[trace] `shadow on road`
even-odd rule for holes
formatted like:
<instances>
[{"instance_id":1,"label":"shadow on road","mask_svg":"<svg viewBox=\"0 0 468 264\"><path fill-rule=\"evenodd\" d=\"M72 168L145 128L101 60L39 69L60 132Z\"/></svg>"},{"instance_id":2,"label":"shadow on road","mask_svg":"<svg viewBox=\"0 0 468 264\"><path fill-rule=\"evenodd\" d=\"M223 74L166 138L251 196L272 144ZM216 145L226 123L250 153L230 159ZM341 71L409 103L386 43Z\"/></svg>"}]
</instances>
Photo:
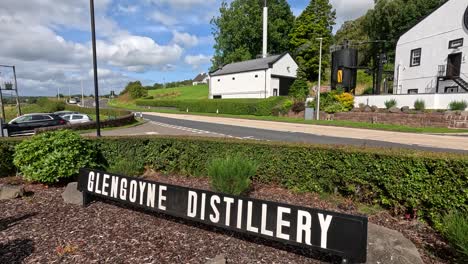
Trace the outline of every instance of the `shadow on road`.
<instances>
[{"instance_id":1,"label":"shadow on road","mask_svg":"<svg viewBox=\"0 0 468 264\"><path fill-rule=\"evenodd\" d=\"M6 244L0 244L0 263L4 263L17 264L23 263L24 259L31 255L34 251L34 244L32 240L28 239L17 239L19 240L14 240Z\"/></svg>"}]
</instances>

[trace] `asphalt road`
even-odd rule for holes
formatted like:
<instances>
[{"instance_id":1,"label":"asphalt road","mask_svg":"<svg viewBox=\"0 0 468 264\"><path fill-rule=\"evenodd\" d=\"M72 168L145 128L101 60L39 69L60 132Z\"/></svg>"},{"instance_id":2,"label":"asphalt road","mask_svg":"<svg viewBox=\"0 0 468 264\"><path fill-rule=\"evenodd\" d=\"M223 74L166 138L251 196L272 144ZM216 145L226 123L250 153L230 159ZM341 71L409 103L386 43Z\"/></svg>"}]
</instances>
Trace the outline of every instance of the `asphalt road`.
<instances>
[{"instance_id":1,"label":"asphalt road","mask_svg":"<svg viewBox=\"0 0 468 264\"><path fill-rule=\"evenodd\" d=\"M358 139L323 136L303 133L291 132L284 132L253 128L226 125L204 122L176 119L164 117L148 115L145 115L144 118L160 124L164 124L211 132L223 135L226 137L242 139L270 141L291 142L301 143L318 144L349 145L362 146L384 147L387 148L402 148L442 152L468 153L468 151L460 150L427 147L425 146L400 144L382 141L378 141Z\"/></svg>"}]
</instances>

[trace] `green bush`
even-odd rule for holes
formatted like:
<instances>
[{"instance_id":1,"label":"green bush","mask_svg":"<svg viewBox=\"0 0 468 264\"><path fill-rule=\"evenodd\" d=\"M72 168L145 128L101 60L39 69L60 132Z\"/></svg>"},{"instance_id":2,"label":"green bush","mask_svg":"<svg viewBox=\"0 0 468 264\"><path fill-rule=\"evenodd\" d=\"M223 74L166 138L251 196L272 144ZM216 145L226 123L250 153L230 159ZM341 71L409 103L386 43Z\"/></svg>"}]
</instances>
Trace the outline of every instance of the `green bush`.
<instances>
[{"instance_id":1,"label":"green bush","mask_svg":"<svg viewBox=\"0 0 468 264\"><path fill-rule=\"evenodd\" d=\"M468 103L465 101L454 101L449 104L449 109L452 111L465 111L468 106Z\"/></svg>"},{"instance_id":2,"label":"green bush","mask_svg":"<svg viewBox=\"0 0 468 264\"><path fill-rule=\"evenodd\" d=\"M458 213L453 213L446 215L443 219L443 236L447 239L454 249L456 249L460 255L461 259L468 259L468 213L462 213L456 212Z\"/></svg>"},{"instance_id":3,"label":"green bush","mask_svg":"<svg viewBox=\"0 0 468 264\"><path fill-rule=\"evenodd\" d=\"M50 99L43 97L42 97L37 100L37 106L38 104L41 109L41 112L51 113L64 110L65 108L65 102L61 101L50 100Z\"/></svg>"},{"instance_id":4,"label":"green bush","mask_svg":"<svg viewBox=\"0 0 468 264\"><path fill-rule=\"evenodd\" d=\"M415 101L414 106L415 110L420 111L424 111L426 107L425 106L425 101L421 99L419 99Z\"/></svg>"},{"instance_id":5,"label":"green bush","mask_svg":"<svg viewBox=\"0 0 468 264\"><path fill-rule=\"evenodd\" d=\"M202 113L213 113L241 115L271 116L275 107L287 99L283 97L272 97L267 99L234 99L212 100L207 99L205 100L137 100L136 103L139 106L166 107L174 107L181 111L197 112Z\"/></svg>"},{"instance_id":6,"label":"green bush","mask_svg":"<svg viewBox=\"0 0 468 264\"><path fill-rule=\"evenodd\" d=\"M10 143L6 141L4 141L0 146L0 177L5 176L14 176L15 172L15 167L13 163L14 146L13 142Z\"/></svg>"},{"instance_id":7,"label":"green bush","mask_svg":"<svg viewBox=\"0 0 468 264\"><path fill-rule=\"evenodd\" d=\"M23 141L15 147L14 163L23 174L24 178L29 181L45 183L49 184L57 182L62 179L72 177L78 174L80 168L97 166L97 150L89 141L82 138L79 134L66 130L44 133Z\"/></svg>"},{"instance_id":8,"label":"green bush","mask_svg":"<svg viewBox=\"0 0 468 264\"><path fill-rule=\"evenodd\" d=\"M235 195L240 195L246 193L250 187L251 179L256 175L257 166L251 161L239 155L234 155L223 158L215 159L208 165L208 174L211 178L211 184L214 190L225 193Z\"/></svg>"},{"instance_id":9,"label":"green bush","mask_svg":"<svg viewBox=\"0 0 468 264\"><path fill-rule=\"evenodd\" d=\"M128 91L131 98L132 99L137 99L148 96L148 90L145 88L141 86L134 85L129 87Z\"/></svg>"},{"instance_id":10,"label":"green bush","mask_svg":"<svg viewBox=\"0 0 468 264\"><path fill-rule=\"evenodd\" d=\"M303 101L295 101L292 107L291 106L291 110L295 113L301 113L299 112L305 111L305 102Z\"/></svg>"},{"instance_id":11,"label":"green bush","mask_svg":"<svg viewBox=\"0 0 468 264\"><path fill-rule=\"evenodd\" d=\"M297 99L305 99L310 93L310 89L309 89L307 81L299 78L294 81L294 82L291 86L289 91L289 95Z\"/></svg>"},{"instance_id":12,"label":"green bush","mask_svg":"<svg viewBox=\"0 0 468 264\"><path fill-rule=\"evenodd\" d=\"M100 115L102 115L110 117L120 117L125 116L131 114L131 112L126 110L114 109L107 109L100 108ZM96 115L95 108L83 108L78 106L72 105L65 105L65 110L71 111L75 111L86 114L91 115Z\"/></svg>"},{"instance_id":13,"label":"green bush","mask_svg":"<svg viewBox=\"0 0 468 264\"><path fill-rule=\"evenodd\" d=\"M323 108L323 112L324 111L327 113L336 113L348 111L343 105L337 102Z\"/></svg>"},{"instance_id":14,"label":"green bush","mask_svg":"<svg viewBox=\"0 0 468 264\"><path fill-rule=\"evenodd\" d=\"M384 102L384 103L387 109L389 109L393 107L396 107L397 106L397 102L396 99L391 99Z\"/></svg>"}]
</instances>

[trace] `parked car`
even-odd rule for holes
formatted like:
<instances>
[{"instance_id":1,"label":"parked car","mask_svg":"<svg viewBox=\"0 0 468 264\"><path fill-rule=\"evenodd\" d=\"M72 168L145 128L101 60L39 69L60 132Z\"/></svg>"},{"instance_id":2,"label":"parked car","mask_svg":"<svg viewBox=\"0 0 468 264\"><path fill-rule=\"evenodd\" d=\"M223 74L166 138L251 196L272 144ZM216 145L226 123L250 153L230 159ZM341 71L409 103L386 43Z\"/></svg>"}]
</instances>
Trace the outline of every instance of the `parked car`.
<instances>
[{"instance_id":1,"label":"parked car","mask_svg":"<svg viewBox=\"0 0 468 264\"><path fill-rule=\"evenodd\" d=\"M92 121L92 120L88 115L82 114L67 114L62 116L62 118L66 120L71 124L75 124L86 123Z\"/></svg>"},{"instance_id":2,"label":"parked car","mask_svg":"<svg viewBox=\"0 0 468 264\"><path fill-rule=\"evenodd\" d=\"M34 134L36 128L45 127L65 125L68 123L66 120L55 114L45 113L35 113L33 114L27 114L19 117L12 120L5 126L8 131L8 135L10 136L24 134L22 135L27 135Z\"/></svg>"},{"instance_id":3,"label":"parked car","mask_svg":"<svg viewBox=\"0 0 468 264\"><path fill-rule=\"evenodd\" d=\"M69 104L76 104L79 102L74 98L70 98L68 101Z\"/></svg>"},{"instance_id":4,"label":"parked car","mask_svg":"<svg viewBox=\"0 0 468 264\"><path fill-rule=\"evenodd\" d=\"M59 116L62 116L72 114L81 114L81 113L74 111L57 111L59 112L55 112L53 113Z\"/></svg>"}]
</instances>

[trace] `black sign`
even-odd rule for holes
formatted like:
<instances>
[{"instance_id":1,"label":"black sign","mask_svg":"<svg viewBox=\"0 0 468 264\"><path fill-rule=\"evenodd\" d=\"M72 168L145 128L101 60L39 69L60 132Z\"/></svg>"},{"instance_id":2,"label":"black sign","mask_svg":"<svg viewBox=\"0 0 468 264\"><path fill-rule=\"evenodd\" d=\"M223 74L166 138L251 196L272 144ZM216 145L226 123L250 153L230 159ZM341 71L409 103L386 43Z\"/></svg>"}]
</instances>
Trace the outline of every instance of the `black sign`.
<instances>
[{"instance_id":1,"label":"black sign","mask_svg":"<svg viewBox=\"0 0 468 264\"><path fill-rule=\"evenodd\" d=\"M153 211L202 223L241 233L245 233L286 244L319 250L339 256L355 262L366 262L367 234L368 218L279 203L229 195L207 191L177 186L117 175L95 170L81 169L78 186L78 190L83 192L85 204L89 201L92 196L102 197L143 208Z\"/></svg>"}]
</instances>

